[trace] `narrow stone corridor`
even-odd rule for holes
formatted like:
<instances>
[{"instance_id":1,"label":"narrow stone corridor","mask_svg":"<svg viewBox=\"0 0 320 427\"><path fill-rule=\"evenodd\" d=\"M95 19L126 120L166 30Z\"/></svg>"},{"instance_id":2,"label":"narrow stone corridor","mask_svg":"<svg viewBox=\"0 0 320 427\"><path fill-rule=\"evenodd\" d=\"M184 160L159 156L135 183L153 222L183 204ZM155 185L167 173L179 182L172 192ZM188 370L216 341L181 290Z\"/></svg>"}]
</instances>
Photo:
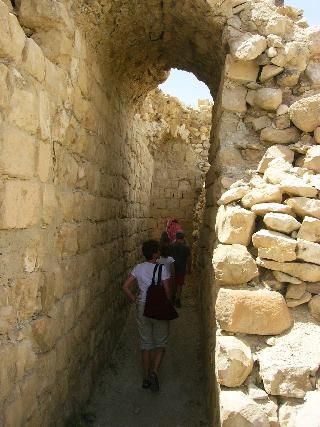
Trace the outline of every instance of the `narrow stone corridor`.
<instances>
[{"instance_id":1,"label":"narrow stone corridor","mask_svg":"<svg viewBox=\"0 0 320 427\"><path fill-rule=\"evenodd\" d=\"M91 401L86 410L87 413L94 414L94 427L192 427L207 426L205 411L204 379L201 367L201 362L197 308L192 295L192 290L188 288L183 299L183 306L180 310L180 317L171 323L171 334L166 356L160 373L160 393L156 394L141 388L140 357L135 319L134 306L132 309L127 324L117 347L106 370L102 375Z\"/></svg>"}]
</instances>

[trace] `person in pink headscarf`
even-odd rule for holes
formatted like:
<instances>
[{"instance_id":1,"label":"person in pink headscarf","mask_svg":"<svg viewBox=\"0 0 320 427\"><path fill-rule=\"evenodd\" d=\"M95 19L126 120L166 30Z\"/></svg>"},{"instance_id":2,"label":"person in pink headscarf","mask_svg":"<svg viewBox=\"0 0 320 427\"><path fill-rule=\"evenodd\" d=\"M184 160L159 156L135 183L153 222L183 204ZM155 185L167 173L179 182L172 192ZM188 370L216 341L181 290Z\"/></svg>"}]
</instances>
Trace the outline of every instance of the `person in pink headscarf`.
<instances>
[{"instance_id":1,"label":"person in pink headscarf","mask_svg":"<svg viewBox=\"0 0 320 427\"><path fill-rule=\"evenodd\" d=\"M168 219L166 229L167 233L171 243L174 243L176 239L176 233L178 232L182 232L182 228L181 227L177 220L178 219L172 218L174 219Z\"/></svg>"}]
</instances>

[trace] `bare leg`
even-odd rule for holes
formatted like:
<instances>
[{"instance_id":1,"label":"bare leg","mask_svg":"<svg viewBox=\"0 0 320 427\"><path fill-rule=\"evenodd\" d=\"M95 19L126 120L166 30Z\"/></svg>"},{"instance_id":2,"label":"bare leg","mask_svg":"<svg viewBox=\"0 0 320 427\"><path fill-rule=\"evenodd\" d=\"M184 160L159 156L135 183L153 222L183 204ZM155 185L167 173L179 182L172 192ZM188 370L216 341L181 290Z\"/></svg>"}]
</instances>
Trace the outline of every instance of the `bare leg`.
<instances>
[{"instance_id":1,"label":"bare leg","mask_svg":"<svg viewBox=\"0 0 320 427\"><path fill-rule=\"evenodd\" d=\"M147 350L142 350L141 352L142 358L142 362L144 373L144 378L146 379L148 378L150 374L151 360L151 351Z\"/></svg>"},{"instance_id":2,"label":"bare leg","mask_svg":"<svg viewBox=\"0 0 320 427\"><path fill-rule=\"evenodd\" d=\"M165 348L163 347L159 347L155 349L154 348L153 359L153 372L157 374L158 375L161 363L163 359L165 352Z\"/></svg>"}]
</instances>

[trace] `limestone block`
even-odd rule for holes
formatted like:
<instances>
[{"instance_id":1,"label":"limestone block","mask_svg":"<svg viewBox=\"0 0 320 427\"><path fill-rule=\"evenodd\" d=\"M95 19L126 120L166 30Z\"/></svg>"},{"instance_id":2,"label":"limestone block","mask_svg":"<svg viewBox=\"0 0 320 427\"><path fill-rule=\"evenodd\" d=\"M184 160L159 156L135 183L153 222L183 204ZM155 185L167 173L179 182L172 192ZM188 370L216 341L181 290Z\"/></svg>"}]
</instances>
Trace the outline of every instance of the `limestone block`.
<instances>
[{"instance_id":1,"label":"limestone block","mask_svg":"<svg viewBox=\"0 0 320 427\"><path fill-rule=\"evenodd\" d=\"M281 130L290 128L290 123L291 125L290 119L288 114L282 114L284 115L276 116L275 121L275 125L277 129L281 129Z\"/></svg>"},{"instance_id":2,"label":"limestone block","mask_svg":"<svg viewBox=\"0 0 320 427\"><path fill-rule=\"evenodd\" d=\"M240 390L222 390L220 394L221 427L252 427L256 426L263 427L269 427L270 425L268 418L264 411L259 406L257 403Z\"/></svg>"},{"instance_id":3,"label":"limestone block","mask_svg":"<svg viewBox=\"0 0 320 427\"><path fill-rule=\"evenodd\" d=\"M312 294L320 295L320 283L307 283L307 286L306 291L311 293Z\"/></svg>"},{"instance_id":4,"label":"limestone block","mask_svg":"<svg viewBox=\"0 0 320 427\"><path fill-rule=\"evenodd\" d=\"M3 58L10 57L11 37L10 29L9 24L9 11L6 5L2 2L0 4L0 57Z\"/></svg>"},{"instance_id":5,"label":"limestone block","mask_svg":"<svg viewBox=\"0 0 320 427\"><path fill-rule=\"evenodd\" d=\"M70 69L71 60L73 51L73 37L69 36L65 32L61 32L61 30L53 29L44 31L37 31L33 36L36 43L41 47L46 58L58 65L62 68L66 69Z\"/></svg>"},{"instance_id":6,"label":"limestone block","mask_svg":"<svg viewBox=\"0 0 320 427\"><path fill-rule=\"evenodd\" d=\"M219 200L217 202L218 205L225 205L230 203L236 201L240 200L247 192L250 188L247 186L239 186L241 187L232 188L229 190L223 193Z\"/></svg>"},{"instance_id":7,"label":"limestone block","mask_svg":"<svg viewBox=\"0 0 320 427\"><path fill-rule=\"evenodd\" d=\"M303 98L295 102L290 106L289 111L290 118L297 128L298 128L305 132L313 132L320 124L320 93L309 97Z\"/></svg>"},{"instance_id":8,"label":"limestone block","mask_svg":"<svg viewBox=\"0 0 320 427\"><path fill-rule=\"evenodd\" d=\"M11 98L10 105L10 110L8 116L8 121L15 124L18 127L32 134L36 133L39 126L39 112L38 101L34 93L28 90L22 89L15 87Z\"/></svg>"},{"instance_id":9,"label":"limestone block","mask_svg":"<svg viewBox=\"0 0 320 427\"><path fill-rule=\"evenodd\" d=\"M271 121L269 117L267 116L262 116L257 118L252 121L252 124L255 131L258 131L264 128L271 126Z\"/></svg>"},{"instance_id":10,"label":"limestone block","mask_svg":"<svg viewBox=\"0 0 320 427\"><path fill-rule=\"evenodd\" d=\"M271 161L278 158L282 158L287 162L292 164L294 159L294 152L285 146L279 145L274 145L270 147L269 147L260 162L258 166L257 171L260 173L264 173L265 171L268 167Z\"/></svg>"},{"instance_id":11,"label":"limestone block","mask_svg":"<svg viewBox=\"0 0 320 427\"><path fill-rule=\"evenodd\" d=\"M274 144L290 144L298 142L300 138L300 133L295 127L291 127L284 129L277 129L270 127L269 127L262 129L262 130L260 134L260 139L263 141Z\"/></svg>"},{"instance_id":12,"label":"limestone block","mask_svg":"<svg viewBox=\"0 0 320 427\"><path fill-rule=\"evenodd\" d=\"M296 255L295 250L297 244L295 240L283 234L274 231L266 230L262 229L252 235L252 240L254 247L258 248L258 253L260 257L271 259L282 262L291 261L296 260Z\"/></svg>"},{"instance_id":13,"label":"limestone block","mask_svg":"<svg viewBox=\"0 0 320 427\"><path fill-rule=\"evenodd\" d=\"M39 117L40 133L42 140L48 140L51 136L51 123L50 108L48 96L46 92L47 91L41 90L39 94Z\"/></svg>"},{"instance_id":14,"label":"limestone block","mask_svg":"<svg viewBox=\"0 0 320 427\"><path fill-rule=\"evenodd\" d=\"M276 76L282 72L283 71L283 67L279 67L275 65L265 65L262 70L259 80L262 82L265 82L270 79Z\"/></svg>"},{"instance_id":15,"label":"limestone block","mask_svg":"<svg viewBox=\"0 0 320 427\"><path fill-rule=\"evenodd\" d=\"M21 67L27 72L39 81L42 82L45 76L45 61L43 53L41 49L35 42L32 38L27 38L24 49L22 55L22 62Z\"/></svg>"},{"instance_id":16,"label":"limestone block","mask_svg":"<svg viewBox=\"0 0 320 427\"><path fill-rule=\"evenodd\" d=\"M231 53L236 59L246 61L252 60L258 57L267 47L267 43L266 38L257 34L253 35L250 33L246 33L240 36L231 39L229 42L230 48Z\"/></svg>"},{"instance_id":17,"label":"limestone block","mask_svg":"<svg viewBox=\"0 0 320 427\"><path fill-rule=\"evenodd\" d=\"M7 79L8 73L8 69L6 65L2 64L0 64L0 107L4 107L8 104L9 100L9 89Z\"/></svg>"},{"instance_id":18,"label":"limestone block","mask_svg":"<svg viewBox=\"0 0 320 427\"><path fill-rule=\"evenodd\" d=\"M48 184L44 186L43 193L43 203L42 216L42 220L44 224L51 224L53 221L56 215L57 205L57 200L55 190L55 186L52 184Z\"/></svg>"},{"instance_id":19,"label":"limestone block","mask_svg":"<svg viewBox=\"0 0 320 427\"><path fill-rule=\"evenodd\" d=\"M274 335L282 333L292 325L292 320L283 296L278 292L262 290L234 290L221 288L218 293L216 304L216 317L222 329L227 331L250 334L265 335Z\"/></svg>"},{"instance_id":20,"label":"limestone block","mask_svg":"<svg viewBox=\"0 0 320 427\"><path fill-rule=\"evenodd\" d=\"M315 295L317 296L313 296L310 300L308 304L308 306L310 313L314 319L315 318L319 323L320 321L320 295Z\"/></svg>"},{"instance_id":21,"label":"limestone block","mask_svg":"<svg viewBox=\"0 0 320 427\"><path fill-rule=\"evenodd\" d=\"M250 347L237 338L230 336L217 336L216 361L216 365L217 381L221 384L227 387L238 387L243 383L251 372L253 367L253 360Z\"/></svg>"},{"instance_id":22,"label":"limestone block","mask_svg":"<svg viewBox=\"0 0 320 427\"><path fill-rule=\"evenodd\" d=\"M308 427L319 427L320 421L319 423L320 417L320 408L319 404L320 400L320 390L314 390L312 391L308 391L305 396L303 405L300 406L297 412L296 421L296 426L303 426L307 419Z\"/></svg>"},{"instance_id":23,"label":"limestone block","mask_svg":"<svg viewBox=\"0 0 320 427\"><path fill-rule=\"evenodd\" d=\"M251 210L257 215L264 215L271 212L278 213L289 214L287 215L295 216L290 207L280 203L259 203L252 206L251 205Z\"/></svg>"},{"instance_id":24,"label":"limestone block","mask_svg":"<svg viewBox=\"0 0 320 427\"><path fill-rule=\"evenodd\" d=\"M278 76L276 80L278 85L284 87L293 87L297 85L298 84L301 73L302 72L295 68L291 68L287 67L289 68L285 68L283 72Z\"/></svg>"},{"instance_id":25,"label":"limestone block","mask_svg":"<svg viewBox=\"0 0 320 427\"><path fill-rule=\"evenodd\" d=\"M312 85L320 85L320 62L318 61L310 61L305 72Z\"/></svg>"},{"instance_id":26,"label":"limestone block","mask_svg":"<svg viewBox=\"0 0 320 427\"><path fill-rule=\"evenodd\" d=\"M287 16L283 16L279 14L274 14L268 20L265 29L266 34L274 34L278 36L285 37L290 31L292 26L292 22Z\"/></svg>"},{"instance_id":27,"label":"limestone block","mask_svg":"<svg viewBox=\"0 0 320 427\"><path fill-rule=\"evenodd\" d=\"M274 360L270 360L268 356L263 354L263 355L259 357L260 369L260 374L264 383L264 387L268 394L290 397L303 398L307 391L311 391L312 387L309 377L310 375L310 368L302 366L286 366L282 361L274 364Z\"/></svg>"},{"instance_id":28,"label":"limestone block","mask_svg":"<svg viewBox=\"0 0 320 427\"><path fill-rule=\"evenodd\" d=\"M303 179L294 176L290 176L288 173L289 176L288 176L282 180L281 181L280 187L283 193L287 193L287 194L295 196L308 197L316 197L318 193L318 190L311 185L306 183ZM269 174L269 178L270 180L270 176ZM272 174L272 169L271 172Z\"/></svg>"},{"instance_id":29,"label":"limestone block","mask_svg":"<svg viewBox=\"0 0 320 427\"><path fill-rule=\"evenodd\" d=\"M258 270L254 260L245 246L237 244L231 245L225 245L219 244L214 251L212 260L216 279L220 284L233 285L242 284L247 282L258 275Z\"/></svg>"},{"instance_id":30,"label":"limestone block","mask_svg":"<svg viewBox=\"0 0 320 427\"><path fill-rule=\"evenodd\" d=\"M0 209L0 229L25 228L37 224L40 217L40 189L38 183L29 181L12 180L3 181L0 191L2 193L1 197L2 203Z\"/></svg>"},{"instance_id":31,"label":"limestone block","mask_svg":"<svg viewBox=\"0 0 320 427\"><path fill-rule=\"evenodd\" d=\"M317 27L311 27L306 31L308 31L309 47L310 52L312 56L319 55L320 53L320 29Z\"/></svg>"},{"instance_id":32,"label":"limestone block","mask_svg":"<svg viewBox=\"0 0 320 427\"><path fill-rule=\"evenodd\" d=\"M259 70L258 64L254 61L243 61L235 60L229 53L226 57L225 70L226 76L231 79L244 83L252 81L255 82L257 78Z\"/></svg>"},{"instance_id":33,"label":"limestone block","mask_svg":"<svg viewBox=\"0 0 320 427\"><path fill-rule=\"evenodd\" d=\"M32 334L33 338L39 349L39 352L47 352L51 350L55 344L56 341L60 335L60 329L58 320L52 317L42 316L33 321L31 326L32 330Z\"/></svg>"},{"instance_id":34,"label":"limestone block","mask_svg":"<svg viewBox=\"0 0 320 427\"><path fill-rule=\"evenodd\" d=\"M291 262L287 263L285 262L278 262L257 258L256 261L258 265L267 269L273 270L280 271L295 277L304 281L312 282L316 282L320 281L320 267L317 265L305 263Z\"/></svg>"},{"instance_id":35,"label":"limestone block","mask_svg":"<svg viewBox=\"0 0 320 427\"><path fill-rule=\"evenodd\" d=\"M231 88L225 88L223 89L222 98L222 106L225 110L233 112L240 112L242 113L247 111L246 101L247 89L241 86L237 86L239 87Z\"/></svg>"},{"instance_id":36,"label":"limestone block","mask_svg":"<svg viewBox=\"0 0 320 427\"><path fill-rule=\"evenodd\" d=\"M299 229L301 225L297 220L290 215L281 213L267 213L264 217L263 221L269 229L280 232L288 234L295 230Z\"/></svg>"},{"instance_id":37,"label":"limestone block","mask_svg":"<svg viewBox=\"0 0 320 427\"><path fill-rule=\"evenodd\" d=\"M29 274L25 277L16 279L10 298L12 305L14 305L17 311L17 318L21 321L26 320L30 318L41 311L40 289L42 285L42 277L41 273L36 272L36 273Z\"/></svg>"},{"instance_id":38,"label":"limestone block","mask_svg":"<svg viewBox=\"0 0 320 427\"><path fill-rule=\"evenodd\" d=\"M286 302L288 307L293 308L306 303L311 300L312 294L306 291L299 299L292 299L286 298Z\"/></svg>"},{"instance_id":39,"label":"limestone block","mask_svg":"<svg viewBox=\"0 0 320 427\"><path fill-rule=\"evenodd\" d=\"M307 240L312 242L316 242L320 241L320 220L310 217L306 216L303 220L302 224L298 232L298 233L297 237L301 239Z\"/></svg>"},{"instance_id":40,"label":"limestone block","mask_svg":"<svg viewBox=\"0 0 320 427\"><path fill-rule=\"evenodd\" d=\"M286 297L286 300L290 299L299 300L303 297L306 292L306 284L304 283L302 283L298 285L294 284L290 284L287 289L285 297Z\"/></svg>"},{"instance_id":41,"label":"limestone block","mask_svg":"<svg viewBox=\"0 0 320 427\"><path fill-rule=\"evenodd\" d=\"M317 144L320 144L320 127L317 127L314 131L314 139Z\"/></svg>"},{"instance_id":42,"label":"limestone block","mask_svg":"<svg viewBox=\"0 0 320 427\"><path fill-rule=\"evenodd\" d=\"M10 13L6 5L1 1L0 6L0 58L3 58L19 62L21 58L21 54L24 47L25 41L25 35L17 20L16 16Z\"/></svg>"},{"instance_id":43,"label":"limestone block","mask_svg":"<svg viewBox=\"0 0 320 427\"><path fill-rule=\"evenodd\" d=\"M39 142L38 155L38 174L42 182L47 182L49 178L52 171L53 163L53 159L52 155L51 144Z\"/></svg>"},{"instance_id":44,"label":"limestone block","mask_svg":"<svg viewBox=\"0 0 320 427\"><path fill-rule=\"evenodd\" d=\"M239 244L247 246L250 242L255 224L255 219L256 217L254 213L238 206L226 206L222 205L218 210L216 221L216 232L220 242L226 244Z\"/></svg>"},{"instance_id":45,"label":"limestone block","mask_svg":"<svg viewBox=\"0 0 320 427\"><path fill-rule=\"evenodd\" d=\"M294 197L286 200L285 203L299 216L303 217L305 216L309 216L314 217L320 219L320 201L318 200L313 199L305 197Z\"/></svg>"},{"instance_id":46,"label":"limestone block","mask_svg":"<svg viewBox=\"0 0 320 427\"><path fill-rule=\"evenodd\" d=\"M298 238L297 241L297 259L316 264L320 264L320 244L312 242Z\"/></svg>"},{"instance_id":47,"label":"limestone block","mask_svg":"<svg viewBox=\"0 0 320 427\"><path fill-rule=\"evenodd\" d=\"M67 256L71 256L77 253L78 249L77 232L77 227L72 225L63 225L57 230L56 239L56 247L58 252L61 257Z\"/></svg>"},{"instance_id":48,"label":"limestone block","mask_svg":"<svg viewBox=\"0 0 320 427\"><path fill-rule=\"evenodd\" d=\"M290 283L295 285L299 285L303 283L301 280L291 276L285 273L278 271L274 271L272 272L276 280L277 280L280 282L286 283Z\"/></svg>"},{"instance_id":49,"label":"limestone block","mask_svg":"<svg viewBox=\"0 0 320 427\"><path fill-rule=\"evenodd\" d=\"M313 170L317 172L320 172L320 146L313 146L308 149L305 158L303 165L305 168Z\"/></svg>"},{"instance_id":50,"label":"limestone block","mask_svg":"<svg viewBox=\"0 0 320 427\"><path fill-rule=\"evenodd\" d=\"M281 203L282 199L282 193L279 186L273 185L266 185L262 188L254 188L247 193L241 200L242 205L246 208L250 208L254 205L262 203L270 202Z\"/></svg>"},{"instance_id":51,"label":"limestone block","mask_svg":"<svg viewBox=\"0 0 320 427\"><path fill-rule=\"evenodd\" d=\"M278 108L276 114L278 116L280 116L288 113L289 107L285 104L281 104Z\"/></svg>"},{"instance_id":52,"label":"limestone block","mask_svg":"<svg viewBox=\"0 0 320 427\"><path fill-rule=\"evenodd\" d=\"M0 162L0 173L13 177L24 178L30 178L34 175L35 169L35 155L36 147L34 138L19 129L6 125L0 125L0 149L1 153Z\"/></svg>"},{"instance_id":53,"label":"limestone block","mask_svg":"<svg viewBox=\"0 0 320 427\"><path fill-rule=\"evenodd\" d=\"M278 107L282 104L282 93L281 89L265 88L261 88L256 91L254 98L254 105L264 110L271 111L276 111Z\"/></svg>"}]
</instances>

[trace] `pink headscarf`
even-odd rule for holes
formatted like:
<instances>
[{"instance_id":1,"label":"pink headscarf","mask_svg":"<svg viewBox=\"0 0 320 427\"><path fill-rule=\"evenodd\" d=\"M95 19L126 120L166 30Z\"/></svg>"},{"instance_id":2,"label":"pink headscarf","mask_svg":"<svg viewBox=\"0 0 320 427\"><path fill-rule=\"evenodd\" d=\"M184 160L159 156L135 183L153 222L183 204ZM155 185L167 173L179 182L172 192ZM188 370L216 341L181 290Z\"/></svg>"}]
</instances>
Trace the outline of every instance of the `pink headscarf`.
<instances>
[{"instance_id":1,"label":"pink headscarf","mask_svg":"<svg viewBox=\"0 0 320 427\"><path fill-rule=\"evenodd\" d=\"M168 219L167 224L166 230L168 235L171 242L172 244L176 239L176 233L178 232L182 232L182 229L178 222L175 218L171 219Z\"/></svg>"}]
</instances>

